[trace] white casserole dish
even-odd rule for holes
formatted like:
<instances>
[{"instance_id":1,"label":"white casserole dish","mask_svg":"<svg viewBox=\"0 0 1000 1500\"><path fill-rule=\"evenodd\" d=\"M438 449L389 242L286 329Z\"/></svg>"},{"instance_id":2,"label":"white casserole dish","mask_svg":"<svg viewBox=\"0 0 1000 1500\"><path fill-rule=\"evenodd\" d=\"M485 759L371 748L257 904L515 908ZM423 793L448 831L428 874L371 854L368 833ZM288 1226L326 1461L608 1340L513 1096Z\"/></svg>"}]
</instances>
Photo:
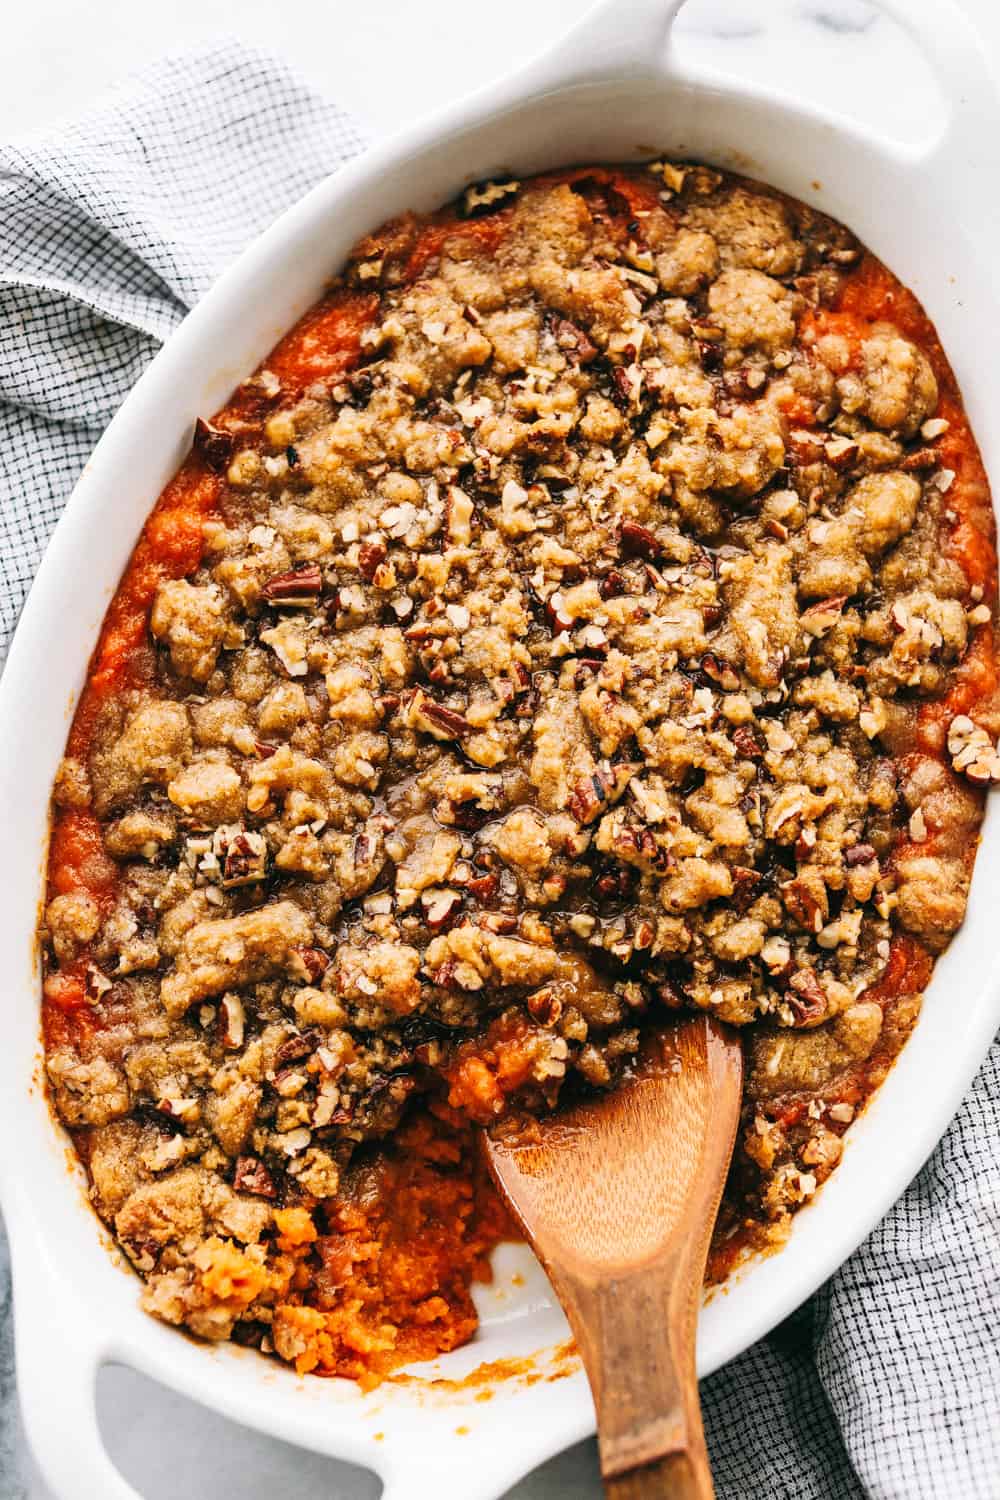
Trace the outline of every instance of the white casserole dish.
<instances>
[{"instance_id":1,"label":"white casserole dish","mask_svg":"<svg viewBox=\"0 0 1000 1500\"><path fill-rule=\"evenodd\" d=\"M380 146L316 188L254 244L194 311L143 376L100 442L63 515L27 602L0 688L0 793L7 820L7 876L0 928L8 976L0 1067L0 1185L13 1254L19 1384L28 1434L46 1478L59 1500L138 1500L104 1452L95 1417L94 1377L102 1362L124 1362L248 1426L379 1471L391 1500L423 1500L442 1491L469 1500L494 1500L529 1469L594 1429L592 1405L580 1366L558 1352L567 1328L527 1250L501 1248L496 1287L480 1297L484 1322L475 1343L365 1397L349 1382L302 1379L246 1350L198 1345L140 1312L136 1278L114 1264L84 1195L83 1175L49 1114L40 1079L38 1019L39 977L34 944L51 782L101 618L151 504L188 449L194 417L212 412L318 295L356 238L404 208L432 209L467 183L506 168L520 174L571 162L640 160L654 153L701 158L757 176L845 220L922 299L954 364L989 473L1000 494L1000 433L991 418L1000 398L1000 377L986 335L1000 326L993 270L1000 219L995 197L1000 151L995 88L976 36L955 0L889 0L936 66L949 113L944 128L919 148L870 139L853 124L678 66L667 43L679 0L603 0L563 44L515 77ZM1000 1025L1000 967L989 895L1000 881L1000 824L992 811L986 821L965 925L936 970L920 1023L886 1084L850 1135L845 1161L813 1206L800 1215L781 1255L751 1267L705 1308L699 1330L699 1372L706 1376L771 1329L838 1267L898 1196L942 1134ZM531 1358L525 1371L562 1378L492 1380L490 1401L476 1400L484 1387L454 1385L483 1362Z\"/></svg>"}]
</instances>

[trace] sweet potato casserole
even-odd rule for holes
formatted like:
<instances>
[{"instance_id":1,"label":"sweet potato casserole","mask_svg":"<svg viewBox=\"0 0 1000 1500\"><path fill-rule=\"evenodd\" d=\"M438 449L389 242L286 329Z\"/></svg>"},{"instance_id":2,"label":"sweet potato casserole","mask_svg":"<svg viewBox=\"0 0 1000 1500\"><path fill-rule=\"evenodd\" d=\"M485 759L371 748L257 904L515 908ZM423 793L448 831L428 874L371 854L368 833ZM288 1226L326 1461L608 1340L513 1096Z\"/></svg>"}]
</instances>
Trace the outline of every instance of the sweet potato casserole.
<instances>
[{"instance_id":1,"label":"sweet potato casserole","mask_svg":"<svg viewBox=\"0 0 1000 1500\"><path fill-rule=\"evenodd\" d=\"M152 513L105 620L55 788L44 943L44 1030L50 1095L87 1169L94 1204L141 1277L147 1310L204 1337L253 1344L299 1367L364 1381L468 1340L476 1323L469 1287L510 1225L476 1165L475 1129L551 1109L564 1090L613 1088L637 1050L644 1021L697 1006L744 1030L748 1075L740 1137L709 1266L716 1281L747 1252L774 1246L841 1157L844 1133L911 1031L934 960L962 921L987 783L1000 779L994 643L996 564L988 487L951 370L918 301L841 226L770 189L702 166L659 161L637 169L590 168L475 187L438 215L398 219L357 246L341 278L209 423Z\"/></svg>"}]
</instances>

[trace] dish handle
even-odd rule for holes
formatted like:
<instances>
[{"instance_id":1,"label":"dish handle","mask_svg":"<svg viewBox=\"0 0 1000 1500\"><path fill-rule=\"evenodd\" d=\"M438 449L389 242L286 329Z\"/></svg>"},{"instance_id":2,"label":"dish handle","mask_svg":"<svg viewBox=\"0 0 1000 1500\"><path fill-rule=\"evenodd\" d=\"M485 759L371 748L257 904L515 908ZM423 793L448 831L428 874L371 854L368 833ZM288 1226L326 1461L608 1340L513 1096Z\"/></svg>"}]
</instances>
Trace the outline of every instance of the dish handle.
<instances>
[{"instance_id":1,"label":"dish handle","mask_svg":"<svg viewBox=\"0 0 1000 1500\"><path fill-rule=\"evenodd\" d=\"M508 1490L549 1455L544 1453L536 1462L521 1460L507 1452L497 1452L493 1442L479 1443L471 1434L461 1439L462 1451L458 1457L453 1444L430 1460L408 1454L405 1461L377 1470L384 1487L378 1500L440 1500L441 1496L458 1497L462 1500L501 1500Z\"/></svg>"},{"instance_id":2,"label":"dish handle","mask_svg":"<svg viewBox=\"0 0 1000 1500\"><path fill-rule=\"evenodd\" d=\"M961 192L980 185L980 174L989 171L992 178L1000 164L1000 130L996 129L1000 100L1000 70L990 65L991 53L969 12L967 0L877 0L878 5L915 39L939 81L949 114L943 130L930 146L919 153L919 165L929 158L945 158L952 162L959 177L955 183ZM982 188L995 197L996 181L982 182Z\"/></svg>"},{"instance_id":3,"label":"dish handle","mask_svg":"<svg viewBox=\"0 0 1000 1500\"><path fill-rule=\"evenodd\" d=\"M538 92L596 82L613 77L646 77L660 75L666 70L669 56L668 44L674 21L686 0L598 0L584 14L581 20L524 70L517 73L518 91L527 86Z\"/></svg>"},{"instance_id":4,"label":"dish handle","mask_svg":"<svg viewBox=\"0 0 1000 1500\"><path fill-rule=\"evenodd\" d=\"M43 1255L29 1260L12 1252L15 1299L15 1329L17 1380L22 1413L30 1448L56 1500L143 1500L139 1493L121 1476L109 1457L100 1432L96 1406L96 1377L111 1351L87 1307L67 1306L68 1287Z\"/></svg>"}]
</instances>

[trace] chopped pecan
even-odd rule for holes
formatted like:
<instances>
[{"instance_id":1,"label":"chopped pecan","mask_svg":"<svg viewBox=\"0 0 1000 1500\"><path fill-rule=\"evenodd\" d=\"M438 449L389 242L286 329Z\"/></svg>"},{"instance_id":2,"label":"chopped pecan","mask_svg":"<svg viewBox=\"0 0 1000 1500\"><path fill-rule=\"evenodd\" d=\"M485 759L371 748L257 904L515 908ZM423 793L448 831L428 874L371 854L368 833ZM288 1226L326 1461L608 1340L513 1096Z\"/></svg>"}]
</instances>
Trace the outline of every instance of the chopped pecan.
<instances>
[{"instance_id":1,"label":"chopped pecan","mask_svg":"<svg viewBox=\"0 0 1000 1500\"><path fill-rule=\"evenodd\" d=\"M597 767L594 772L578 781L570 796L568 808L579 823L586 825L621 797L638 768L638 764L621 762L613 766L606 763Z\"/></svg>"},{"instance_id":2,"label":"chopped pecan","mask_svg":"<svg viewBox=\"0 0 1000 1500\"><path fill-rule=\"evenodd\" d=\"M631 407L638 404L638 395L640 388L638 378L633 372L638 367L617 365L611 371L612 381L611 396L616 405L623 410L627 410Z\"/></svg>"},{"instance_id":3,"label":"chopped pecan","mask_svg":"<svg viewBox=\"0 0 1000 1500\"><path fill-rule=\"evenodd\" d=\"M239 829L224 841L222 848L216 850L221 866L221 883L224 889L230 889L262 881L267 877L267 844L262 834ZM225 831L219 828L212 844L219 842L219 835Z\"/></svg>"},{"instance_id":4,"label":"chopped pecan","mask_svg":"<svg viewBox=\"0 0 1000 1500\"><path fill-rule=\"evenodd\" d=\"M553 317L550 326L557 345L577 365L587 365L597 356L598 348L590 339L584 330L565 318Z\"/></svg>"},{"instance_id":5,"label":"chopped pecan","mask_svg":"<svg viewBox=\"0 0 1000 1500\"><path fill-rule=\"evenodd\" d=\"M263 594L268 601L286 606L311 605L322 592L324 579L317 564L302 564L288 571L272 576L263 584Z\"/></svg>"},{"instance_id":6,"label":"chopped pecan","mask_svg":"<svg viewBox=\"0 0 1000 1500\"><path fill-rule=\"evenodd\" d=\"M545 986L527 997L525 1003L528 1010L534 1019L544 1026L551 1026L556 1024L560 1018L563 1008L562 1003L551 986Z\"/></svg>"},{"instance_id":7,"label":"chopped pecan","mask_svg":"<svg viewBox=\"0 0 1000 1500\"><path fill-rule=\"evenodd\" d=\"M271 1173L259 1158L252 1156L240 1156L236 1159L233 1184L235 1190L274 1200L277 1195L277 1188Z\"/></svg>"},{"instance_id":8,"label":"chopped pecan","mask_svg":"<svg viewBox=\"0 0 1000 1500\"><path fill-rule=\"evenodd\" d=\"M423 729L439 740L450 740L459 739L473 732L473 726L464 716L433 699L418 687L412 692L406 710L406 719L410 727Z\"/></svg>"},{"instance_id":9,"label":"chopped pecan","mask_svg":"<svg viewBox=\"0 0 1000 1500\"><path fill-rule=\"evenodd\" d=\"M322 1033L316 1029L311 1029L290 1036L279 1046L274 1055L276 1072L286 1064L300 1060L311 1055L323 1041Z\"/></svg>"},{"instance_id":10,"label":"chopped pecan","mask_svg":"<svg viewBox=\"0 0 1000 1500\"><path fill-rule=\"evenodd\" d=\"M1000 752L987 732L965 715L957 715L950 722L947 734L947 750L952 759L952 768L976 784L983 785L1000 780Z\"/></svg>"},{"instance_id":11,"label":"chopped pecan","mask_svg":"<svg viewBox=\"0 0 1000 1500\"><path fill-rule=\"evenodd\" d=\"M784 904L791 917L807 931L813 933L820 931L825 921L827 913L816 893L808 883L801 879L794 879L781 886L781 893Z\"/></svg>"},{"instance_id":12,"label":"chopped pecan","mask_svg":"<svg viewBox=\"0 0 1000 1500\"><path fill-rule=\"evenodd\" d=\"M617 865L602 870L595 879L594 887L598 894L606 898L627 897L635 884L638 871L626 865Z\"/></svg>"},{"instance_id":13,"label":"chopped pecan","mask_svg":"<svg viewBox=\"0 0 1000 1500\"><path fill-rule=\"evenodd\" d=\"M506 199L516 195L520 187L520 183L512 178L504 180L491 180L468 187L462 196L462 215L466 218L475 217L488 212Z\"/></svg>"},{"instance_id":14,"label":"chopped pecan","mask_svg":"<svg viewBox=\"0 0 1000 1500\"><path fill-rule=\"evenodd\" d=\"M733 882L732 904L738 912L745 912L757 897L763 884L763 875L758 871L750 867L735 866L730 870Z\"/></svg>"},{"instance_id":15,"label":"chopped pecan","mask_svg":"<svg viewBox=\"0 0 1000 1500\"><path fill-rule=\"evenodd\" d=\"M665 1005L671 1009L680 1009L689 1005L690 1001L682 983L674 977L660 979L654 983L654 995Z\"/></svg>"},{"instance_id":16,"label":"chopped pecan","mask_svg":"<svg viewBox=\"0 0 1000 1500\"><path fill-rule=\"evenodd\" d=\"M789 979L786 999L795 1017L795 1026L800 1027L815 1023L827 1012L827 999L817 977L815 970L809 967L803 967L794 971Z\"/></svg>"},{"instance_id":17,"label":"chopped pecan","mask_svg":"<svg viewBox=\"0 0 1000 1500\"><path fill-rule=\"evenodd\" d=\"M706 653L701 657L700 670L709 681L719 686L725 691L737 691L740 686L740 678L733 666L723 658L711 653Z\"/></svg>"},{"instance_id":18,"label":"chopped pecan","mask_svg":"<svg viewBox=\"0 0 1000 1500\"><path fill-rule=\"evenodd\" d=\"M386 545L381 539L360 544L358 555L358 568L363 578L368 582L372 582L379 567L386 561L388 554Z\"/></svg>"},{"instance_id":19,"label":"chopped pecan","mask_svg":"<svg viewBox=\"0 0 1000 1500\"><path fill-rule=\"evenodd\" d=\"M626 591L627 581L624 575L618 569L612 568L602 578L599 585L599 592L602 600L608 600L620 596Z\"/></svg>"},{"instance_id":20,"label":"chopped pecan","mask_svg":"<svg viewBox=\"0 0 1000 1500\"><path fill-rule=\"evenodd\" d=\"M426 923L429 929L436 932L444 930L451 923L461 907L462 898L459 892L449 888L435 888L431 887L420 894Z\"/></svg>"},{"instance_id":21,"label":"chopped pecan","mask_svg":"<svg viewBox=\"0 0 1000 1500\"><path fill-rule=\"evenodd\" d=\"M330 958L322 949L314 948L300 948L292 950L294 955L301 964L310 983L314 985L320 980L330 965Z\"/></svg>"},{"instance_id":22,"label":"chopped pecan","mask_svg":"<svg viewBox=\"0 0 1000 1500\"><path fill-rule=\"evenodd\" d=\"M756 399L762 394L768 380L767 373L762 369L751 367L743 367L737 370L725 372L723 376L723 387L727 395L735 401L744 402Z\"/></svg>"},{"instance_id":23,"label":"chopped pecan","mask_svg":"<svg viewBox=\"0 0 1000 1500\"><path fill-rule=\"evenodd\" d=\"M842 436L834 436L827 440L825 447L825 459L835 470L842 471L852 468L857 461L860 453L859 444L850 439Z\"/></svg>"},{"instance_id":24,"label":"chopped pecan","mask_svg":"<svg viewBox=\"0 0 1000 1500\"><path fill-rule=\"evenodd\" d=\"M572 631L573 625L573 619L564 613L562 607L563 603L561 593L557 590L544 601L543 609L545 618L554 636Z\"/></svg>"},{"instance_id":25,"label":"chopped pecan","mask_svg":"<svg viewBox=\"0 0 1000 1500\"><path fill-rule=\"evenodd\" d=\"M623 521L620 530L620 539L622 550L628 555L637 556L653 562L664 555L664 548L654 533L645 527L630 521Z\"/></svg>"},{"instance_id":26,"label":"chopped pecan","mask_svg":"<svg viewBox=\"0 0 1000 1500\"><path fill-rule=\"evenodd\" d=\"M487 912L478 917L477 924L490 931L502 935L509 935L515 933L518 929L518 917L514 913L500 910Z\"/></svg>"},{"instance_id":27,"label":"chopped pecan","mask_svg":"<svg viewBox=\"0 0 1000 1500\"><path fill-rule=\"evenodd\" d=\"M478 903L482 904L495 898L498 893L499 887L498 875L491 872L480 876L475 876L468 880L466 887L469 893Z\"/></svg>"},{"instance_id":28,"label":"chopped pecan","mask_svg":"<svg viewBox=\"0 0 1000 1500\"><path fill-rule=\"evenodd\" d=\"M854 266L861 257L861 249L856 246L850 247L835 248L829 251L826 258L842 267Z\"/></svg>"},{"instance_id":29,"label":"chopped pecan","mask_svg":"<svg viewBox=\"0 0 1000 1500\"><path fill-rule=\"evenodd\" d=\"M633 948L637 951L644 951L651 948L656 935L656 929L652 922L643 918L639 918L632 921L630 936Z\"/></svg>"},{"instance_id":30,"label":"chopped pecan","mask_svg":"<svg viewBox=\"0 0 1000 1500\"><path fill-rule=\"evenodd\" d=\"M904 472L920 472L933 469L939 465L939 456L933 448L926 447L915 450L903 456L899 461L897 467Z\"/></svg>"},{"instance_id":31,"label":"chopped pecan","mask_svg":"<svg viewBox=\"0 0 1000 1500\"><path fill-rule=\"evenodd\" d=\"M847 601L848 595L839 595L823 599L811 605L802 612L801 620L803 628L811 635L819 636L827 633L837 622Z\"/></svg>"},{"instance_id":32,"label":"chopped pecan","mask_svg":"<svg viewBox=\"0 0 1000 1500\"><path fill-rule=\"evenodd\" d=\"M748 725L740 725L733 730L732 739L734 746L740 755L751 760L760 760L763 755L763 748L753 728Z\"/></svg>"},{"instance_id":33,"label":"chopped pecan","mask_svg":"<svg viewBox=\"0 0 1000 1500\"><path fill-rule=\"evenodd\" d=\"M867 864L877 859L876 851L872 845L865 843L858 843L847 849L844 854L844 862L850 869Z\"/></svg>"},{"instance_id":34,"label":"chopped pecan","mask_svg":"<svg viewBox=\"0 0 1000 1500\"><path fill-rule=\"evenodd\" d=\"M221 997L218 1016L220 1041L227 1049L236 1050L242 1047L245 1034L245 1009L242 1001L236 993L228 992Z\"/></svg>"},{"instance_id":35,"label":"chopped pecan","mask_svg":"<svg viewBox=\"0 0 1000 1500\"><path fill-rule=\"evenodd\" d=\"M152 1271L155 1267L162 1247L155 1239L120 1235L119 1240L132 1262L140 1272L147 1273Z\"/></svg>"},{"instance_id":36,"label":"chopped pecan","mask_svg":"<svg viewBox=\"0 0 1000 1500\"><path fill-rule=\"evenodd\" d=\"M199 418L196 422L193 443L194 450L214 473L224 473L228 468L234 455L236 443L234 434Z\"/></svg>"}]
</instances>

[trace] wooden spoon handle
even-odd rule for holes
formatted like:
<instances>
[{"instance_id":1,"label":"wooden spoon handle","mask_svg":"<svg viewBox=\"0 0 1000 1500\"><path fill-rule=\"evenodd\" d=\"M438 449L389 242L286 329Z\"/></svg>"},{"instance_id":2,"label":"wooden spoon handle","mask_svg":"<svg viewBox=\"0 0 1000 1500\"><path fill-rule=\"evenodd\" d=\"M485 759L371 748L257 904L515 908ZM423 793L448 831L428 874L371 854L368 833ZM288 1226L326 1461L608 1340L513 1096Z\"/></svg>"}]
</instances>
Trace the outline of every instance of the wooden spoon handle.
<instances>
[{"instance_id":1,"label":"wooden spoon handle","mask_svg":"<svg viewBox=\"0 0 1000 1500\"><path fill-rule=\"evenodd\" d=\"M707 1456L703 1446L695 1450L668 1456L650 1464L604 1481L606 1500L712 1500L714 1489Z\"/></svg>"},{"instance_id":2,"label":"wooden spoon handle","mask_svg":"<svg viewBox=\"0 0 1000 1500\"><path fill-rule=\"evenodd\" d=\"M713 1500L714 1489L703 1435L695 1361L695 1330L708 1231L683 1241L672 1253L620 1277L610 1277L596 1287L565 1273L556 1281L591 1382L598 1421L600 1459L608 1498L620 1500Z\"/></svg>"}]
</instances>

